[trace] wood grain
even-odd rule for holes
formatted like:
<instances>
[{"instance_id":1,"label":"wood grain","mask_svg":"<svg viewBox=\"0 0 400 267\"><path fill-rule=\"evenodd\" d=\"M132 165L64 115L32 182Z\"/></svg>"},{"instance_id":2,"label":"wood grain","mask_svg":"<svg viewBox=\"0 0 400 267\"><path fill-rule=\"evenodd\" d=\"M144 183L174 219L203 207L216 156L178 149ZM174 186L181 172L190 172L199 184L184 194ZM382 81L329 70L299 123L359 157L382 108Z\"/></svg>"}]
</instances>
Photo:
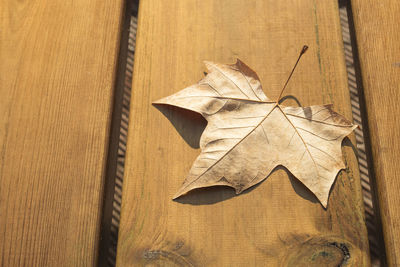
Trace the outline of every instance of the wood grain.
<instances>
[{"instance_id":1,"label":"wood grain","mask_svg":"<svg viewBox=\"0 0 400 267\"><path fill-rule=\"evenodd\" d=\"M400 170L398 162L400 151L400 125L397 113L400 100L400 37L399 24L400 2L395 0L389 0L377 2L370 2L354 0L352 5L356 36L366 105L374 171L384 236L387 258L389 266L398 266L400 262L400 208L398 204L400 200L400 182L399 178Z\"/></svg>"},{"instance_id":2,"label":"wood grain","mask_svg":"<svg viewBox=\"0 0 400 267\"><path fill-rule=\"evenodd\" d=\"M177 201L170 200L182 183L199 152L198 145L199 137L205 125L204 120L190 112L169 108L157 110L151 103L199 81L205 68L202 61L207 60L224 63L234 63L238 57L255 70L261 78L264 90L271 99L276 99L303 45L307 44L311 47L300 63L286 91L285 105L296 105L296 101L304 105L333 103L336 110L350 119L351 114L338 12L337 1L238 1L194 1L164 1L140 1L137 43L132 90L132 98L117 261L118 266L334 266L345 262L352 266L369 266L368 249L356 156L348 139L343 147L347 169L339 174L331 194L327 210L323 209L314 196L282 168L278 168L272 175L254 189L236 196L232 189L221 187L198 190Z\"/></svg>"},{"instance_id":3,"label":"wood grain","mask_svg":"<svg viewBox=\"0 0 400 267\"><path fill-rule=\"evenodd\" d=\"M49 1L45 0L23 1L2 0L0 6L0 115L0 266L91 266L96 264L99 234L99 225L111 113L116 61L118 55L120 30L123 1Z\"/></svg>"}]
</instances>

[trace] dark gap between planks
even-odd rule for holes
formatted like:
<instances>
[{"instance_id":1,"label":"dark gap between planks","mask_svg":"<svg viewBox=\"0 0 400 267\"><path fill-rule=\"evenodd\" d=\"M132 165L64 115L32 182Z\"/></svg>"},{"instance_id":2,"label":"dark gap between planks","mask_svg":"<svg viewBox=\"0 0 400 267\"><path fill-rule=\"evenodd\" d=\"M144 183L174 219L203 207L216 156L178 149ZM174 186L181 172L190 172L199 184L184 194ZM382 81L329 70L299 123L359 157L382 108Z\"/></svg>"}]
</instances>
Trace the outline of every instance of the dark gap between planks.
<instances>
[{"instance_id":1,"label":"dark gap between planks","mask_svg":"<svg viewBox=\"0 0 400 267\"><path fill-rule=\"evenodd\" d=\"M369 137L367 115L363 90L361 72L358 55L357 43L354 26L352 9L350 0L339 0L339 15L342 28L342 32L346 65L348 77L348 82L354 122L360 126L355 131L358 155L358 159L365 213L365 218L368 234L370 250L371 266L373 267L386 266L386 259L382 228L380 217L379 204L375 195L376 186L372 160L371 145L369 141Z\"/></svg>"},{"instance_id":2,"label":"dark gap between planks","mask_svg":"<svg viewBox=\"0 0 400 267\"><path fill-rule=\"evenodd\" d=\"M124 169L129 119L129 112L130 106L132 77L137 26L138 0L125 0L125 10L124 10L120 41L120 47L115 84L113 109L109 140L110 140L108 152L105 181L104 188L102 214L100 229L100 236L98 253L98 266L103 267L116 265L116 256L122 197L122 186L124 174Z\"/></svg>"}]
</instances>

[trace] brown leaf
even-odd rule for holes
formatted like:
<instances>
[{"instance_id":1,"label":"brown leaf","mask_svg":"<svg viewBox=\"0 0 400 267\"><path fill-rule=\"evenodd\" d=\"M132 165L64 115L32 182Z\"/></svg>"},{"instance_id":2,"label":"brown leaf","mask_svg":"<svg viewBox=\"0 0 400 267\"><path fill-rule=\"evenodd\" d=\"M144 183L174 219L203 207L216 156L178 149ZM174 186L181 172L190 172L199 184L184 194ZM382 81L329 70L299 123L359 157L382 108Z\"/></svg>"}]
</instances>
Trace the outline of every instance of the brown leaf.
<instances>
[{"instance_id":1,"label":"brown leaf","mask_svg":"<svg viewBox=\"0 0 400 267\"><path fill-rule=\"evenodd\" d=\"M268 99L264 94L257 74L238 59L236 64L228 65L205 62L210 73L197 84L193 85L174 94L157 101L153 104L168 104L200 113L208 122L200 141L201 153L195 161L188 175L181 188L173 198L177 198L193 189L218 185L223 185L233 187L237 194L262 181L279 165L285 166L291 173L313 192L323 206L327 206L330 189L338 172L345 167L342 160L341 143L344 137L351 133L357 127L333 110L331 105L319 105L307 107L286 107Z\"/></svg>"}]
</instances>

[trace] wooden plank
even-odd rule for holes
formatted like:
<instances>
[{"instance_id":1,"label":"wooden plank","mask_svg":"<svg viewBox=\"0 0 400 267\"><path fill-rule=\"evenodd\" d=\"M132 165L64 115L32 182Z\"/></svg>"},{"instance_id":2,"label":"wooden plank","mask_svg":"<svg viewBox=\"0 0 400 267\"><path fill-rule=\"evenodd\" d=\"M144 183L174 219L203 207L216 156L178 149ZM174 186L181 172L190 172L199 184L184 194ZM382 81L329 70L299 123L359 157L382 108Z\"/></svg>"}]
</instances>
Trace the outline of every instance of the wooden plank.
<instances>
[{"instance_id":1,"label":"wooden plank","mask_svg":"<svg viewBox=\"0 0 400 267\"><path fill-rule=\"evenodd\" d=\"M104 175L107 152L116 64L118 55L123 1L58 1L35 0L31 1L6 1L1 4L0 59L0 149L1 153L0 178L0 266L91 266L96 264L98 246Z\"/></svg>"},{"instance_id":2,"label":"wooden plank","mask_svg":"<svg viewBox=\"0 0 400 267\"><path fill-rule=\"evenodd\" d=\"M400 170L398 162L400 151L400 124L396 113L400 99L400 37L399 24L400 2L396 0L390 0L375 2L370 2L355 0L352 3L353 14L360 64L364 95L366 105L374 171L384 236L387 258L389 266L398 266L400 262L400 208L398 204L400 200L400 182L399 178Z\"/></svg>"},{"instance_id":3,"label":"wooden plank","mask_svg":"<svg viewBox=\"0 0 400 267\"><path fill-rule=\"evenodd\" d=\"M367 237L364 221L358 170L355 154L348 140L343 148L348 168L340 174L331 194L328 209L324 210L309 192L281 167L256 188L238 196L229 188L209 188L187 196L182 201L171 201L172 196L177 192L198 153L198 138L204 126L195 126L203 121L192 113L183 113L168 109L163 110L174 125L150 103L199 81L204 70L203 60L232 63L239 57L256 71L263 82L264 90L271 99L276 99L304 43L311 46L285 92L305 105L333 103L336 110L351 119L351 114L338 12L337 1L307 1L301 0L277 1L233 0L219 1L205 0L173 1L163 2L150 0L140 2L137 42L132 90L132 98L117 261L118 266L166 265L172 266L276 266L280 264L302 266L336 266L346 261L350 266L369 266ZM296 105L296 101L289 100L285 104Z\"/></svg>"}]
</instances>

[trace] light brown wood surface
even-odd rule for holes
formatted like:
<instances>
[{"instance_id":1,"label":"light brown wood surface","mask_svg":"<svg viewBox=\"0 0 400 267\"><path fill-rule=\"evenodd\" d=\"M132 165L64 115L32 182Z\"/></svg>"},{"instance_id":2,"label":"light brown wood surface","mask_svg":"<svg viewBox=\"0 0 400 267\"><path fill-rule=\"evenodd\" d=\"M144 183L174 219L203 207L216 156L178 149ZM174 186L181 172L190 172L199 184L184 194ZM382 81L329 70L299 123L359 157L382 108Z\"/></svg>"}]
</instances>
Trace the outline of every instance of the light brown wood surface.
<instances>
[{"instance_id":1,"label":"light brown wood surface","mask_svg":"<svg viewBox=\"0 0 400 267\"><path fill-rule=\"evenodd\" d=\"M92 266L96 264L102 196L114 83L116 60L118 55L120 29L123 6L122 1L49 1L45 0L23 1L2 0L0 6L0 194L0 266Z\"/></svg>"},{"instance_id":2,"label":"light brown wood surface","mask_svg":"<svg viewBox=\"0 0 400 267\"><path fill-rule=\"evenodd\" d=\"M363 86L364 90L374 170L385 243L387 258L389 266L398 266L400 262L400 179L400 167L399 163L400 147L400 125L398 115L400 96L400 33L399 26L400 2L396 0L376 1L353 0L352 5Z\"/></svg>"},{"instance_id":3,"label":"light brown wood surface","mask_svg":"<svg viewBox=\"0 0 400 267\"><path fill-rule=\"evenodd\" d=\"M172 202L172 197L180 187L199 151L198 140L205 123L196 113L169 108L155 108L151 102L176 92L200 80L205 69L202 61L207 60L224 63L234 63L237 57L253 68L260 76L265 93L272 99L276 99L303 45L311 47L300 63L284 94L293 96L285 101L284 105L297 105L295 99L304 105L333 103L335 110L351 120L351 115L338 13L337 1L252 1L214 1L210 0L166 1L140 1L137 43L133 78L131 111L123 192L123 198L117 260L117 266L335 266L344 263L354 266L369 266L367 240L355 152L349 140L345 141L343 148L347 168L339 174L330 197L327 210L323 209L314 196L282 168L278 169L260 185L237 196L232 189L221 187L199 190Z\"/></svg>"}]
</instances>

